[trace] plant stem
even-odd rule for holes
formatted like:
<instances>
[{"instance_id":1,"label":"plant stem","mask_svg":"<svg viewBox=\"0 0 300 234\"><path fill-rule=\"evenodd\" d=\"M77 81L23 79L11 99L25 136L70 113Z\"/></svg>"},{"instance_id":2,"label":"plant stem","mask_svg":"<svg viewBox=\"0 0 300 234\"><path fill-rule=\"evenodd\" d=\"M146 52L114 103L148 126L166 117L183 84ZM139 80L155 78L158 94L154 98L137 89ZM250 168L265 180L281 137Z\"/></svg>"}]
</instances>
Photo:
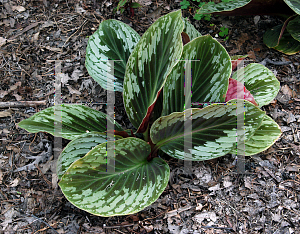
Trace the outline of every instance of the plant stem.
<instances>
[{"instance_id":1,"label":"plant stem","mask_svg":"<svg viewBox=\"0 0 300 234\"><path fill-rule=\"evenodd\" d=\"M149 124L146 130L143 134L144 140L147 142L149 142Z\"/></svg>"}]
</instances>

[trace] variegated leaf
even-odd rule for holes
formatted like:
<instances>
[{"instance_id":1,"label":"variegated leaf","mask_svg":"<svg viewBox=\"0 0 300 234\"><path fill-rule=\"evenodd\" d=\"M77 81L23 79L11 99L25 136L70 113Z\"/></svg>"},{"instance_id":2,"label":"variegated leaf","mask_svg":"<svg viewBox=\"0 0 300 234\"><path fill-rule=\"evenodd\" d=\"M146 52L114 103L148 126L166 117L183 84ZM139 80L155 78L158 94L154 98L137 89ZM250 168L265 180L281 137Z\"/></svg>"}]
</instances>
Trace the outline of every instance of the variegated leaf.
<instances>
[{"instance_id":1,"label":"variegated leaf","mask_svg":"<svg viewBox=\"0 0 300 234\"><path fill-rule=\"evenodd\" d=\"M127 25L126 24L116 20L105 20L100 24L98 29L89 39L86 51L86 57L85 64L88 71L92 78L105 89L113 91L123 91L123 85L126 63L130 55L140 38L137 32ZM114 60L114 76L108 72L112 70L112 64L107 60Z\"/></svg>"},{"instance_id":2,"label":"variegated leaf","mask_svg":"<svg viewBox=\"0 0 300 234\"><path fill-rule=\"evenodd\" d=\"M72 140L81 135L87 132L95 131L100 132L106 131L107 121L110 121L110 123L115 124L115 130L122 131L122 127L107 115L103 113L88 107L82 105L64 104L60 106L53 106L39 112L35 114L29 118L22 121L18 124L18 126L25 129L29 132L33 133L40 132L47 132L53 135L58 137L62 137L67 139ZM61 129L55 126L55 121L61 121Z\"/></svg>"},{"instance_id":3,"label":"variegated leaf","mask_svg":"<svg viewBox=\"0 0 300 234\"><path fill-rule=\"evenodd\" d=\"M60 179L72 163L86 155L91 149L100 144L108 141L112 141L123 138L119 136L111 136L106 133L93 132L89 132L81 135L76 138L69 143L64 149L61 153L57 161L56 173L57 173L59 179Z\"/></svg>"},{"instance_id":4,"label":"variegated leaf","mask_svg":"<svg viewBox=\"0 0 300 234\"><path fill-rule=\"evenodd\" d=\"M138 130L138 132L144 132L147 128L149 120L159 93L164 85L166 77L177 62L181 55L182 49L181 33L183 29L183 23L181 17L181 11L179 10L168 14L158 19L144 34L131 54L127 63L124 84L124 95L123 93L125 108L128 116L131 122Z\"/></svg>"},{"instance_id":5,"label":"variegated leaf","mask_svg":"<svg viewBox=\"0 0 300 234\"><path fill-rule=\"evenodd\" d=\"M264 66L260 64L252 63L247 66L241 70L238 71L233 74L232 78L238 81L243 83L246 88L253 96L256 102L258 103L259 107L269 104L276 96L279 91L280 87L280 83L275 76L269 69Z\"/></svg>"},{"instance_id":6,"label":"variegated leaf","mask_svg":"<svg viewBox=\"0 0 300 234\"><path fill-rule=\"evenodd\" d=\"M300 1L298 0L284 0L285 3L295 12L299 15L300 15Z\"/></svg>"},{"instance_id":7,"label":"variegated leaf","mask_svg":"<svg viewBox=\"0 0 300 234\"><path fill-rule=\"evenodd\" d=\"M74 205L90 213L101 216L106 216L125 215L135 213L154 203L164 190L169 180L169 167L167 163L160 158L155 158L148 162L147 157L151 151L150 147L145 141L135 138L125 138L116 141L113 149L115 153L115 168L112 168L107 165L107 148L112 147L105 143L97 146L93 149L84 157L74 162L64 175L59 185L67 199Z\"/></svg>"},{"instance_id":8,"label":"variegated leaf","mask_svg":"<svg viewBox=\"0 0 300 234\"><path fill-rule=\"evenodd\" d=\"M231 151L231 153L236 154L248 156L256 154L261 152L267 149L271 146L277 141L281 134L281 132L280 128L277 123L273 120L269 116L265 115L262 122L261 126L257 129L252 137L246 141L245 142L245 149L242 144L242 148L238 147Z\"/></svg>"},{"instance_id":9,"label":"variegated leaf","mask_svg":"<svg viewBox=\"0 0 300 234\"><path fill-rule=\"evenodd\" d=\"M283 34L281 39L280 40L279 44L275 47L273 48L279 51L288 55L292 55L297 53L300 52L300 41L295 40L291 35L289 32L285 31Z\"/></svg>"},{"instance_id":10,"label":"variegated leaf","mask_svg":"<svg viewBox=\"0 0 300 234\"><path fill-rule=\"evenodd\" d=\"M248 4L252 0L233 0L229 2L221 2L217 4L208 3L202 6L197 13L200 14L207 14L219 12L226 11L231 11L237 8L240 8Z\"/></svg>"},{"instance_id":11,"label":"variegated leaf","mask_svg":"<svg viewBox=\"0 0 300 234\"><path fill-rule=\"evenodd\" d=\"M231 74L231 62L230 57L223 46L209 35L196 38L184 46L182 56L167 78L163 91L163 115L167 115L173 112L180 112L191 107L185 107L185 97L184 93L185 81L185 64L187 61L191 61L192 81L192 85L191 89L192 93L191 102L205 103L224 102L225 100L225 96L228 86L228 80Z\"/></svg>"},{"instance_id":12,"label":"variegated leaf","mask_svg":"<svg viewBox=\"0 0 300 234\"><path fill-rule=\"evenodd\" d=\"M284 29L283 24L279 25L278 25L272 28L270 28L265 32L263 37L263 41L266 45L267 47L272 48L276 47L278 45L281 38L283 34L285 27Z\"/></svg>"},{"instance_id":13,"label":"variegated leaf","mask_svg":"<svg viewBox=\"0 0 300 234\"><path fill-rule=\"evenodd\" d=\"M294 19L292 20L288 23L287 28L288 31L294 39L300 42L300 17L299 15Z\"/></svg>"},{"instance_id":14,"label":"variegated leaf","mask_svg":"<svg viewBox=\"0 0 300 234\"><path fill-rule=\"evenodd\" d=\"M198 32L195 28L186 18L182 18L184 23L184 27L183 32L184 32L189 35L190 40L192 40L198 37L202 36L201 33Z\"/></svg>"},{"instance_id":15,"label":"variegated leaf","mask_svg":"<svg viewBox=\"0 0 300 234\"><path fill-rule=\"evenodd\" d=\"M210 105L202 109L188 109L184 112L176 112L167 116L163 116L156 120L152 126L150 132L150 136L156 148L158 148L169 155L176 158L197 161L206 160L222 156L230 152L236 143L243 139L250 139L261 124L265 113L248 101L237 100L232 100L224 104L218 104ZM184 151L188 145L192 146L185 152L191 154L191 159ZM191 119L191 127L186 125L186 119ZM238 119L244 119L244 124L237 124ZM187 116L189 112L192 112L191 117ZM240 101L245 104L241 105ZM189 127L191 130L187 131Z\"/></svg>"}]
</instances>

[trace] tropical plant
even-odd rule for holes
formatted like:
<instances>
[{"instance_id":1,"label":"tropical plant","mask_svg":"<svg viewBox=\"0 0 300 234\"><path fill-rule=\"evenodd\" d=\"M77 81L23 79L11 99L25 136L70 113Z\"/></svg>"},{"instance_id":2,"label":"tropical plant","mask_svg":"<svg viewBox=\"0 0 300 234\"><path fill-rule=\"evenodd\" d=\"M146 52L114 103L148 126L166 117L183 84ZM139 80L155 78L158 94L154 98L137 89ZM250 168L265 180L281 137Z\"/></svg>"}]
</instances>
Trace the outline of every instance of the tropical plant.
<instances>
[{"instance_id":1,"label":"tropical plant","mask_svg":"<svg viewBox=\"0 0 300 234\"><path fill-rule=\"evenodd\" d=\"M133 17L134 15L134 9L137 8L141 7L141 6L138 2L134 2L127 0L120 0L117 6L114 10L114 13L118 11L120 11L120 13L121 15L124 11L126 7L128 7L130 12L130 17Z\"/></svg>"},{"instance_id":2,"label":"tropical plant","mask_svg":"<svg viewBox=\"0 0 300 234\"><path fill-rule=\"evenodd\" d=\"M267 1L263 0L233 0L229 2L223 1L219 3L215 4L208 3L201 6L197 13L201 15L209 14L228 15L277 15L285 17L285 22L282 24L269 29L265 32L263 40L266 45L270 48L273 48L279 51L289 55L297 53L300 51L300 1L296 0L271 0Z\"/></svg>"},{"instance_id":3,"label":"tropical plant","mask_svg":"<svg viewBox=\"0 0 300 234\"><path fill-rule=\"evenodd\" d=\"M54 112L55 106L45 109L22 121L18 125L30 132L43 131L72 140L62 151L57 164L57 173L60 180L59 185L67 199L76 206L93 214L103 216L125 215L138 212L153 203L165 189L169 180L169 166L161 156L165 153L175 158L197 161L213 159L231 153L250 155L258 153L270 147L279 137L281 133L279 126L258 107L269 104L276 95L280 86L272 72L262 65L253 63L239 70L232 75L232 61L224 47L209 35L203 36L182 16L180 10L168 14L158 19L141 37L127 25L117 20L106 20L101 23L98 30L89 38L86 54L86 67L90 75L106 90L123 92L124 105L129 119L136 129L135 133L131 130L125 130L112 118L103 113L82 105L61 105L61 132L54 131L55 116ZM245 151L237 150L237 144L245 143ZM106 126L114 124L114 131L106 131ZM237 118L244 120L244 125L237 126ZM114 76L110 75L109 71L114 71Z\"/></svg>"}]
</instances>

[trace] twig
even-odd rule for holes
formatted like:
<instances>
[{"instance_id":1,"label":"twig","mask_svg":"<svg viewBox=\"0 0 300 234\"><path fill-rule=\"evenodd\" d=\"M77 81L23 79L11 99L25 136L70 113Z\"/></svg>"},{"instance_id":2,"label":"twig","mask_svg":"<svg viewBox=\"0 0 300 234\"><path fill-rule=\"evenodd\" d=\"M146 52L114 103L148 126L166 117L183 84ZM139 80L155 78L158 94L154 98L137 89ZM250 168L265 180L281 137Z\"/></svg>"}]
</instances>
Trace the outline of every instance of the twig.
<instances>
[{"instance_id":1,"label":"twig","mask_svg":"<svg viewBox=\"0 0 300 234\"><path fill-rule=\"evenodd\" d=\"M201 228L205 228L209 229L213 228L214 229L221 229L230 231L234 231L233 228L224 227L210 226L201 226Z\"/></svg>"},{"instance_id":2,"label":"twig","mask_svg":"<svg viewBox=\"0 0 300 234\"><path fill-rule=\"evenodd\" d=\"M266 58L261 62L260 63L260 64L265 65L269 63L273 65L287 65L293 63L290 61L273 61L268 58Z\"/></svg>"},{"instance_id":3,"label":"twig","mask_svg":"<svg viewBox=\"0 0 300 234\"><path fill-rule=\"evenodd\" d=\"M45 100L41 101L25 101L9 102L0 102L0 108L4 108L19 107L25 107L29 106L34 107L38 105L46 105L47 103L47 101Z\"/></svg>"},{"instance_id":4,"label":"twig","mask_svg":"<svg viewBox=\"0 0 300 234\"><path fill-rule=\"evenodd\" d=\"M103 224L103 228L106 229L120 228L125 227L133 226L136 224L133 223L131 224L118 225L110 226L104 226Z\"/></svg>"},{"instance_id":5,"label":"twig","mask_svg":"<svg viewBox=\"0 0 300 234\"><path fill-rule=\"evenodd\" d=\"M30 215L35 218L39 221L43 223L53 230L55 233L60 234L46 222L43 220L32 214Z\"/></svg>"},{"instance_id":6,"label":"twig","mask_svg":"<svg viewBox=\"0 0 300 234\"><path fill-rule=\"evenodd\" d=\"M20 32L8 39L8 41L12 41L18 37L19 36L31 29L37 26L38 26L38 24L45 22L43 21L39 22L37 22L33 23L26 27Z\"/></svg>"},{"instance_id":7,"label":"twig","mask_svg":"<svg viewBox=\"0 0 300 234\"><path fill-rule=\"evenodd\" d=\"M87 20L85 20L77 29L71 36L69 36L62 47L65 47L66 44L71 38L72 37L79 31L79 29L83 27L87 22Z\"/></svg>"},{"instance_id":8,"label":"twig","mask_svg":"<svg viewBox=\"0 0 300 234\"><path fill-rule=\"evenodd\" d=\"M36 167L39 171L46 183L52 186L52 184L46 177L38 166L37 164L35 165Z\"/></svg>"}]
</instances>

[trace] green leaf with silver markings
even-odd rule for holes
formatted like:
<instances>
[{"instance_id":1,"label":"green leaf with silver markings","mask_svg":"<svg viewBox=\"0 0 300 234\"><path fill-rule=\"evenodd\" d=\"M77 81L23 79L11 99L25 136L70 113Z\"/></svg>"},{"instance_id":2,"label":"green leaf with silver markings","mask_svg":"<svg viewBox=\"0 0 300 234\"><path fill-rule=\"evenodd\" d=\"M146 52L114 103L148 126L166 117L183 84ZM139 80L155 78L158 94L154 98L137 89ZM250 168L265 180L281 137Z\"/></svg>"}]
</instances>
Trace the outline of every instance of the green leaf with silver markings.
<instances>
[{"instance_id":1,"label":"green leaf with silver markings","mask_svg":"<svg viewBox=\"0 0 300 234\"><path fill-rule=\"evenodd\" d=\"M187 33L190 39L190 41L198 37L202 36L200 32L198 32L195 28L186 18L182 18L182 19L184 23L184 27L183 32Z\"/></svg>"},{"instance_id":2,"label":"green leaf with silver markings","mask_svg":"<svg viewBox=\"0 0 300 234\"><path fill-rule=\"evenodd\" d=\"M297 16L297 17L289 22L287 26L287 30L291 35L294 39L300 42L300 16Z\"/></svg>"},{"instance_id":3,"label":"green leaf with silver markings","mask_svg":"<svg viewBox=\"0 0 300 234\"><path fill-rule=\"evenodd\" d=\"M233 74L232 78L238 81L243 83L246 88L253 96L256 102L258 103L259 107L269 104L276 96L279 91L280 87L280 83L272 72L267 68L260 64L252 63L245 67L239 70Z\"/></svg>"},{"instance_id":4,"label":"green leaf with silver markings","mask_svg":"<svg viewBox=\"0 0 300 234\"><path fill-rule=\"evenodd\" d=\"M149 119L155 103L168 75L173 67L177 62L181 55L183 47L181 37L181 33L183 30L183 22L181 18L181 11L179 10L168 14L160 18L154 23L150 27L144 34L134 49L128 60L126 68L124 83L124 91L123 95L125 108L128 116L131 122L139 131L141 126L143 128L140 132L144 132L147 128Z\"/></svg>"},{"instance_id":5,"label":"green leaf with silver markings","mask_svg":"<svg viewBox=\"0 0 300 234\"><path fill-rule=\"evenodd\" d=\"M300 15L300 1L298 0L284 0L284 1L293 11L299 15Z\"/></svg>"},{"instance_id":6,"label":"green leaf with silver markings","mask_svg":"<svg viewBox=\"0 0 300 234\"><path fill-rule=\"evenodd\" d=\"M123 92L123 83L126 64L129 57L135 46L140 39L140 37L138 33L130 27L124 23L116 20L104 20L99 26L98 30L89 38L86 50L86 57L85 64L88 71L92 78L105 89L109 90ZM112 62L108 62L108 60L113 60L114 68L112 68ZM108 73L113 69L115 75Z\"/></svg>"},{"instance_id":7,"label":"green leaf with silver markings","mask_svg":"<svg viewBox=\"0 0 300 234\"><path fill-rule=\"evenodd\" d=\"M115 135L117 136L107 136L107 133L91 132L80 135L69 143L64 149L61 153L57 161L56 173L57 173L59 180L67 170L72 163L86 155L91 149L100 144L104 143L108 141L112 141L117 140L122 138L122 137Z\"/></svg>"},{"instance_id":8,"label":"green leaf with silver markings","mask_svg":"<svg viewBox=\"0 0 300 234\"><path fill-rule=\"evenodd\" d=\"M107 147L114 147L106 143L97 146L93 149L84 157L73 163L64 175L59 184L65 196L71 203L79 208L95 215L104 216L126 215L135 213L143 209L156 201L167 185L170 173L168 164L160 158L155 158L148 163L147 158L152 148L145 141L135 138L130 137L115 141L114 151L115 167L113 168L107 163Z\"/></svg>"},{"instance_id":9,"label":"green leaf with silver markings","mask_svg":"<svg viewBox=\"0 0 300 234\"><path fill-rule=\"evenodd\" d=\"M264 33L263 38L263 42L268 46L266 47L272 48L276 47L278 45L284 31L283 24L279 25L278 25L272 28L270 28Z\"/></svg>"},{"instance_id":10,"label":"green leaf with silver markings","mask_svg":"<svg viewBox=\"0 0 300 234\"><path fill-rule=\"evenodd\" d=\"M215 4L209 3L205 4L201 7L197 13L200 14L209 14L217 12L227 11L231 11L235 9L240 8L248 4L252 0L233 0L229 2L222 2Z\"/></svg>"},{"instance_id":11,"label":"green leaf with silver markings","mask_svg":"<svg viewBox=\"0 0 300 234\"><path fill-rule=\"evenodd\" d=\"M191 61L191 74L192 78L191 87L192 94L186 94L191 96L191 102L205 103L224 102L226 93L228 88L228 80L231 74L231 59L224 47L209 35L196 38L184 46L182 55L179 61L168 76L163 91L163 115L167 115L173 112L180 112L191 107L185 107L185 101L186 95L184 94L185 90L185 78L187 74L185 64L187 61Z\"/></svg>"},{"instance_id":12,"label":"green leaf with silver markings","mask_svg":"<svg viewBox=\"0 0 300 234\"><path fill-rule=\"evenodd\" d=\"M294 39L289 32L285 31L282 36L279 43L274 49L278 50L279 51L288 55L292 55L297 53L300 52L300 41Z\"/></svg>"},{"instance_id":13,"label":"green leaf with silver markings","mask_svg":"<svg viewBox=\"0 0 300 234\"><path fill-rule=\"evenodd\" d=\"M22 128L32 133L41 132L47 132L55 136L60 137L67 139L72 140L81 135L85 133L94 131L99 132L103 132L107 131L107 121L110 121L111 124L115 124L115 130L122 131L122 127L111 118L103 113L88 107L82 105L64 104L60 106L58 105L50 107L35 114L29 118L22 121L17 125ZM61 126L58 125L61 120ZM56 126L55 128L55 122L58 122Z\"/></svg>"},{"instance_id":14,"label":"green leaf with silver markings","mask_svg":"<svg viewBox=\"0 0 300 234\"><path fill-rule=\"evenodd\" d=\"M271 146L277 141L281 134L281 132L280 128L276 122L271 118L269 116L265 115L263 119L262 123L259 128L255 131L254 135L249 139L245 141L245 149L243 143L240 148L238 144L238 147L231 151L231 153L236 154L248 156L256 154L261 152L267 149Z\"/></svg>"},{"instance_id":15,"label":"green leaf with silver markings","mask_svg":"<svg viewBox=\"0 0 300 234\"><path fill-rule=\"evenodd\" d=\"M197 161L207 160L218 157L223 156L231 151L235 143L243 139L250 139L262 122L265 113L248 101L240 100L232 100L224 104L213 104L201 109L194 108L188 109L184 112L176 112L166 116L162 116L154 122L150 130L150 136L154 144L165 153L176 158ZM238 127L237 118L244 119L244 124ZM186 126L186 118L191 120L190 126ZM191 148L186 149L186 153L190 153L192 155L185 154L185 149L189 144ZM245 103L242 106L240 102ZM191 112L191 117L188 116Z\"/></svg>"}]
</instances>

